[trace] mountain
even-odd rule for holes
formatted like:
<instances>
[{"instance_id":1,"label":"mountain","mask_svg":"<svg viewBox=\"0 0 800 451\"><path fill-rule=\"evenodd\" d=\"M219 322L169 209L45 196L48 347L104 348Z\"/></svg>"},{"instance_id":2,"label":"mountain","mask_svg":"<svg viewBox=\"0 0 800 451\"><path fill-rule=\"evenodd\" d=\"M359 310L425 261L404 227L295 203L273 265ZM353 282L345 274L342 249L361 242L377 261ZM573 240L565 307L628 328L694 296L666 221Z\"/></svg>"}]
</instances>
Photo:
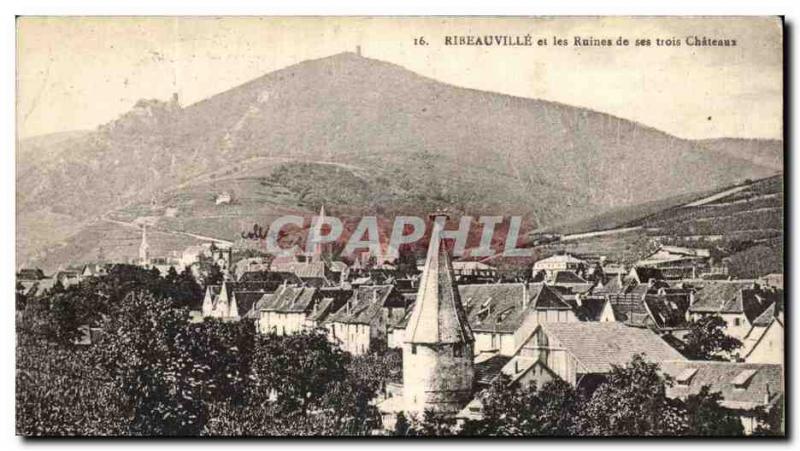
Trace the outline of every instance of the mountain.
<instances>
[{"instance_id":1,"label":"mountain","mask_svg":"<svg viewBox=\"0 0 800 451\"><path fill-rule=\"evenodd\" d=\"M774 174L780 169L751 160L734 140L723 146L685 140L625 119L562 104L455 87L419 75L390 63L345 53L292 65L183 108L178 101L140 100L131 111L89 133L73 135L53 142L25 140L19 144L17 167L17 262L55 262L47 257L54 247L74 258L92 258L86 228L106 218L125 222L148 216L160 230L176 230L227 239L280 213L315 211L322 202L336 214L376 213L389 216L397 212L422 213L443 204L467 214L522 214L529 229L595 216L613 209L706 190ZM231 191L236 199L229 205L216 205L215 195ZM82 236L82 253L70 254L70 237ZM93 243L105 247L114 243Z\"/></svg>"},{"instance_id":2,"label":"mountain","mask_svg":"<svg viewBox=\"0 0 800 451\"><path fill-rule=\"evenodd\" d=\"M700 146L714 153L720 153L752 162L752 163L779 171L783 171L783 142L779 140L759 139L725 138L711 139L696 141Z\"/></svg>"}]
</instances>

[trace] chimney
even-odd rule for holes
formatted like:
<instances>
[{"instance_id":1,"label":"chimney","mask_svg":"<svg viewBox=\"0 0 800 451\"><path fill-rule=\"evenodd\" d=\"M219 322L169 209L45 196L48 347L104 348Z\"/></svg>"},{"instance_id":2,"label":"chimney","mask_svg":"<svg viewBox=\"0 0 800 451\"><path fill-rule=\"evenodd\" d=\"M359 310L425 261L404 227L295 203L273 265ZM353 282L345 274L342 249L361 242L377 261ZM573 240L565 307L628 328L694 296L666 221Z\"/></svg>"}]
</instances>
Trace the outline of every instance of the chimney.
<instances>
[{"instance_id":1,"label":"chimney","mask_svg":"<svg viewBox=\"0 0 800 451\"><path fill-rule=\"evenodd\" d=\"M356 48L356 55L358 56L362 56L361 50L361 46L359 45L357 45Z\"/></svg>"}]
</instances>

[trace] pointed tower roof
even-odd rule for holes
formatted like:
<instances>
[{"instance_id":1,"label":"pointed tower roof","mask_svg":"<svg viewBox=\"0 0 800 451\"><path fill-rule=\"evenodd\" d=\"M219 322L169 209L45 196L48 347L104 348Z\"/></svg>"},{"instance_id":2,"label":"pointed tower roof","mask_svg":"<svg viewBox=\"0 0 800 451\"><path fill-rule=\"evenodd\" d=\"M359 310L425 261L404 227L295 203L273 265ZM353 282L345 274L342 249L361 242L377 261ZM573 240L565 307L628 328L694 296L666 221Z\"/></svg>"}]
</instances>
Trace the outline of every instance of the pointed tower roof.
<instances>
[{"instance_id":1,"label":"pointed tower roof","mask_svg":"<svg viewBox=\"0 0 800 451\"><path fill-rule=\"evenodd\" d=\"M147 225L143 223L142 228L142 237L139 249L139 255L141 260L147 260L147 254L149 249L149 245L147 241Z\"/></svg>"},{"instance_id":2,"label":"pointed tower roof","mask_svg":"<svg viewBox=\"0 0 800 451\"><path fill-rule=\"evenodd\" d=\"M407 343L447 344L475 342L459 295L449 255L441 237L444 221L434 221L432 233L425 264L421 277L415 305L407 326L405 335Z\"/></svg>"}]
</instances>

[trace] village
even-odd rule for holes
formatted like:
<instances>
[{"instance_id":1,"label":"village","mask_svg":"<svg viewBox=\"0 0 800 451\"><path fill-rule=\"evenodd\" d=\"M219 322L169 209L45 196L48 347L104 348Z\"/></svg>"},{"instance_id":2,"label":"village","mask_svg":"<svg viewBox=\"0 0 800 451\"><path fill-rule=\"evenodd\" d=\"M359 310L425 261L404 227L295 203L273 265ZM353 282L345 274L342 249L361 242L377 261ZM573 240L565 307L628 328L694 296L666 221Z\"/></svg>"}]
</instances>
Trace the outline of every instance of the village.
<instances>
[{"instance_id":1,"label":"village","mask_svg":"<svg viewBox=\"0 0 800 451\"><path fill-rule=\"evenodd\" d=\"M666 395L681 400L706 388L721 394L720 405L737 416L746 435L759 430L758 412L784 408L784 298L782 274L765 274L757 280L732 279L723 266L712 263L707 249L663 245L631 266L596 256L557 254L535 261L522 279L510 280L487 262L452 259L452 240L445 239L438 213L429 217L433 228L425 257L401 272L396 263L359 258L350 264L331 258L328 247L318 242L307 252L290 256L237 258L233 246L216 243L192 246L167 258L150 254L146 226L142 228L138 259L132 263L165 276L192 269L203 283L202 300L190 313L192 321L250 322L259 335L281 337L321 331L333 346L353 356L381 355L391 351L402 355L402 371L387 379L371 403L380 414L383 431L395 430L399 418L420 418L430 411L459 425L483 418L482 393L501 378L516 387L542 387L556 379L591 394L612 371L639 356L657 365L673 382ZM79 285L85 280L104 277L113 264L100 262L64 269L48 277L39 269L24 268L18 272L18 289L28 293ZM720 336L737 344L715 346L698 341L699 328ZM92 347L95 325L85 324L75 342ZM200 270L200 261L210 262L217 274L211 279Z\"/></svg>"}]
</instances>

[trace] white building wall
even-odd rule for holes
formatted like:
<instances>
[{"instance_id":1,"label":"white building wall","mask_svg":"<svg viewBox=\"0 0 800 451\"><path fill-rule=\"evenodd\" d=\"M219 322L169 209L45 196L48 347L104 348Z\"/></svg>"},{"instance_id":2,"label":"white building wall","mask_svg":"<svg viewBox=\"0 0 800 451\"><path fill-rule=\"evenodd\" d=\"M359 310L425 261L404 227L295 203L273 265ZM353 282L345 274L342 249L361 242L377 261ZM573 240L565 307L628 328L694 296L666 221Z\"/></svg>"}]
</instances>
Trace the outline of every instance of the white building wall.
<instances>
[{"instance_id":1,"label":"white building wall","mask_svg":"<svg viewBox=\"0 0 800 451\"><path fill-rule=\"evenodd\" d=\"M494 332L472 331L475 339L474 348L475 355L485 351L499 351L500 355L512 356L516 349L514 335L515 334L503 332Z\"/></svg>"},{"instance_id":2,"label":"white building wall","mask_svg":"<svg viewBox=\"0 0 800 451\"><path fill-rule=\"evenodd\" d=\"M777 321L773 321L762 334L760 338L754 345L752 350L745 359L745 362L750 363L784 364L784 329Z\"/></svg>"}]
</instances>

